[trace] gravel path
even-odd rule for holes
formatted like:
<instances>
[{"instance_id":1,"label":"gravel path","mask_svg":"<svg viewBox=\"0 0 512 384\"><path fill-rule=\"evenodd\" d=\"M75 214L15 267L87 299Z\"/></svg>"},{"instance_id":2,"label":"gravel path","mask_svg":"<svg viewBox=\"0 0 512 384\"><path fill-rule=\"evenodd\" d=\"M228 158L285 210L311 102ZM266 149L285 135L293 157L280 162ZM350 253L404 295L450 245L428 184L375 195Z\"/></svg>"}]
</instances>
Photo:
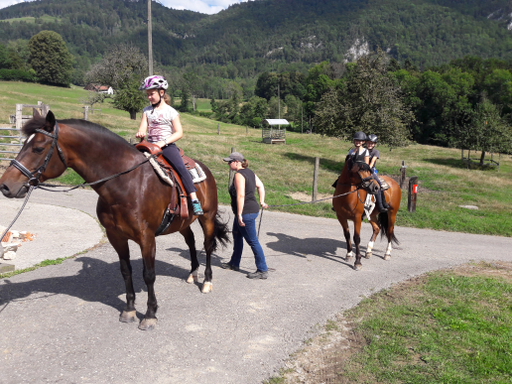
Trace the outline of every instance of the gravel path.
<instances>
[{"instance_id":1,"label":"gravel path","mask_svg":"<svg viewBox=\"0 0 512 384\"><path fill-rule=\"evenodd\" d=\"M103 243L60 264L0 280L0 383L127 383L131 382L225 384L259 383L277 373L285 360L315 333L316 325L355 305L364 297L398 282L434 269L450 267L474 260L512 260L512 239L396 227L396 234L401 243L400 249L394 249L390 262L382 260L387 243L377 241L372 260L363 259L363 271L356 272L343 259L345 252L341 226L334 220L266 211L263 217L260 238L270 267L275 269L266 281L247 280L244 273L255 269L251 250L245 250L240 273L221 269L220 262L230 258L230 249L221 249L213 257L213 293L206 295L200 293L200 287L185 283L189 268L188 250L179 233L157 238L157 273L156 290L159 306L157 328L152 332L137 331L137 325L118 323L118 316L124 305L124 284L120 274L116 255L109 243ZM81 251L91 247L85 242L98 228L84 230L82 223L67 220L73 216L94 220L96 195L90 191L78 191L63 195L36 191L30 204L39 207L23 213L22 218L45 223L50 219L63 222ZM142 278L142 265L139 250L131 244L139 318L145 310L147 296ZM364 224L362 234L365 246L371 232L370 225ZM203 242L199 225L193 224L197 242ZM1 215L0 225L7 225L7 219ZM0 199L0 212L4 211L4 199ZM39 236L34 243L44 247ZM53 212L51 218L42 206ZM57 204L67 208L54 209Z\"/></svg>"}]
</instances>

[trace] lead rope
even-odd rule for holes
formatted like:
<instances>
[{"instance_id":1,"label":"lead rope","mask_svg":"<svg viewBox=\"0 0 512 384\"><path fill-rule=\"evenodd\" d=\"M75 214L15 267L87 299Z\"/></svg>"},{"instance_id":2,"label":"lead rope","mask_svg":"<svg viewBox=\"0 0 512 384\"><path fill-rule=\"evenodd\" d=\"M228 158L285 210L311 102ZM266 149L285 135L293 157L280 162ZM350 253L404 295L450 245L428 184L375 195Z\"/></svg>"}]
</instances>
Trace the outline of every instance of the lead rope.
<instances>
[{"instance_id":1,"label":"lead rope","mask_svg":"<svg viewBox=\"0 0 512 384\"><path fill-rule=\"evenodd\" d=\"M310 204L333 199L341 197L357 192L359 197L358 187L358 189L330 197L316 200L308 202L304 202L288 204L274 205L268 205L269 209L271 207L277 207L294 206ZM259 239L259 235L261 226L261 224L263 213L263 208L261 208L261 212L260 217L258 231L257 236Z\"/></svg>"},{"instance_id":2,"label":"lead rope","mask_svg":"<svg viewBox=\"0 0 512 384\"><path fill-rule=\"evenodd\" d=\"M0 238L0 242L1 241L11 228L19 217L27 204L31 194L35 187L31 185L28 192L24 202L21 208L16 216L13 220L9 225Z\"/></svg>"}]
</instances>

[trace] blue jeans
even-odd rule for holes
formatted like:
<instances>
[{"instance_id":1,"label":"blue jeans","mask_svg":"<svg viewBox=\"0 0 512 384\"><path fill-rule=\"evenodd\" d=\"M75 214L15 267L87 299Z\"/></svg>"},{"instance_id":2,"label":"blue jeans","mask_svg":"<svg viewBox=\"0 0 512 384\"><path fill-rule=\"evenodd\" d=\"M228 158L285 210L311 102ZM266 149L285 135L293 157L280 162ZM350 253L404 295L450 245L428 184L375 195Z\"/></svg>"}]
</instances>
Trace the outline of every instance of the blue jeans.
<instances>
[{"instance_id":1,"label":"blue jeans","mask_svg":"<svg viewBox=\"0 0 512 384\"><path fill-rule=\"evenodd\" d=\"M243 249L243 241L245 239L251 248L254 254L256 266L258 271L267 271L268 269L265 261L265 257L257 236L256 225L256 220L258 213L243 214L242 217L245 227L241 227L238 222L238 219L235 215L232 233L234 246L232 255L229 264L236 267L239 267Z\"/></svg>"}]
</instances>

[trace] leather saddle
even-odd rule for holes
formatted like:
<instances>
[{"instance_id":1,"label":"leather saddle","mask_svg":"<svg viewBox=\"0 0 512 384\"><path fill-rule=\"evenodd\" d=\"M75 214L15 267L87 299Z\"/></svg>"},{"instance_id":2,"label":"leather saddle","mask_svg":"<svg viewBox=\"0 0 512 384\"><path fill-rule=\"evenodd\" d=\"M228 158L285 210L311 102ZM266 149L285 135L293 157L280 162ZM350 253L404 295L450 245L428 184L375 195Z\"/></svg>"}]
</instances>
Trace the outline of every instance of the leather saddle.
<instances>
[{"instance_id":1,"label":"leather saddle","mask_svg":"<svg viewBox=\"0 0 512 384\"><path fill-rule=\"evenodd\" d=\"M185 219L189 217L189 212L187 198L187 194L181 179L175 170L162 155L162 150L158 145L142 140L141 142L135 145L135 148L141 152L145 152L155 156L155 159L173 182L175 186L172 189L171 200L167 209L168 213L173 216L177 214L182 218ZM194 160L185 155L182 149L179 150L187 170L196 167ZM164 222L165 220L165 215L164 216Z\"/></svg>"}]
</instances>

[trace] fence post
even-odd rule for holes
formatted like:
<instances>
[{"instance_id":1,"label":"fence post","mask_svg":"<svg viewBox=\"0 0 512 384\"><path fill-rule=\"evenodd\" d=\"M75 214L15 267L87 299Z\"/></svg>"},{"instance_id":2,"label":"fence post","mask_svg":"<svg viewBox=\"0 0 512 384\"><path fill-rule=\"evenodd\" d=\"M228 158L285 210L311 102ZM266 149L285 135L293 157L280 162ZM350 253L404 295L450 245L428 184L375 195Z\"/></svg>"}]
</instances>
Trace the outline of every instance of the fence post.
<instances>
[{"instance_id":1,"label":"fence post","mask_svg":"<svg viewBox=\"0 0 512 384\"><path fill-rule=\"evenodd\" d=\"M417 199L418 187L417 180L418 182L418 177L415 176L410 178L409 182L408 197L408 211L411 212L415 212Z\"/></svg>"},{"instance_id":2,"label":"fence post","mask_svg":"<svg viewBox=\"0 0 512 384\"><path fill-rule=\"evenodd\" d=\"M312 201L315 201L317 198L318 181L319 165L320 159L319 157L315 157L315 162L313 180L312 199Z\"/></svg>"},{"instance_id":3,"label":"fence post","mask_svg":"<svg viewBox=\"0 0 512 384\"><path fill-rule=\"evenodd\" d=\"M220 135L220 123L218 123L218 128L217 126L218 130L218 135Z\"/></svg>"},{"instance_id":4,"label":"fence post","mask_svg":"<svg viewBox=\"0 0 512 384\"><path fill-rule=\"evenodd\" d=\"M403 186L403 185L406 179L406 170L407 166L405 166L405 161L402 161L401 171L400 182L400 187L402 190Z\"/></svg>"},{"instance_id":5,"label":"fence post","mask_svg":"<svg viewBox=\"0 0 512 384\"><path fill-rule=\"evenodd\" d=\"M246 126L246 136L248 133L248 126Z\"/></svg>"},{"instance_id":6,"label":"fence post","mask_svg":"<svg viewBox=\"0 0 512 384\"><path fill-rule=\"evenodd\" d=\"M229 173L229 177L228 188L233 184L235 172L234 171L230 169ZM231 149L231 153L235 152L236 150L233 146Z\"/></svg>"},{"instance_id":7,"label":"fence post","mask_svg":"<svg viewBox=\"0 0 512 384\"><path fill-rule=\"evenodd\" d=\"M23 104L16 104L16 128L17 130L21 130L23 123L22 118Z\"/></svg>"},{"instance_id":8,"label":"fence post","mask_svg":"<svg viewBox=\"0 0 512 384\"><path fill-rule=\"evenodd\" d=\"M84 109L84 120L88 120L88 114L89 106L87 105L83 107Z\"/></svg>"}]
</instances>

